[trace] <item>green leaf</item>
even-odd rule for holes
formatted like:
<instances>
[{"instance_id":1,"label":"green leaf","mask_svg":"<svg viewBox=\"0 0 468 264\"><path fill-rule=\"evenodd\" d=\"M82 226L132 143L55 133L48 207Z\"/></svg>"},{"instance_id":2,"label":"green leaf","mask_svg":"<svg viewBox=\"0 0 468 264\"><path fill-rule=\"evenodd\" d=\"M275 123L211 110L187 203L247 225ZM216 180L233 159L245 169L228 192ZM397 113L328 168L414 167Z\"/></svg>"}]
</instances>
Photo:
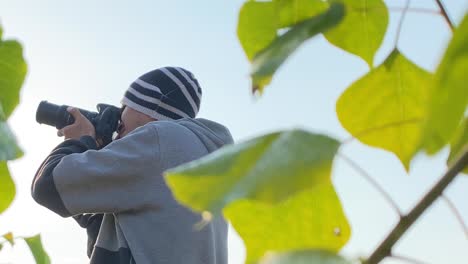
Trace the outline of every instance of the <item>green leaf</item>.
<instances>
[{"instance_id":1,"label":"green leaf","mask_svg":"<svg viewBox=\"0 0 468 264\"><path fill-rule=\"evenodd\" d=\"M26 65L22 55L22 48L20 44L15 41L0 41L0 161L18 158L24 154L17 145L15 137L7 125L6 121L16 106L19 102L19 91L25 78L26 70ZM0 26L0 40L2 31Z\"/></svg>"},{"instance_id":2,"label":"green leaf","mask_svg":"<svg viewBox=\"0 0 468 264\"><path fill-rule=\"evenodd\" d=\"M254 263L268 251L282 251L306 249L322 249L334 252L338 252L350 238L350 228L339 201L331 182L321 184L315 185L313 188L293 196L289 199L276 205L267 204L260 202L243 200L233 203L224 210L225 215L243 240L247 251L246 264Z\"/></svg>"},{"instance_id":3,"label":"green leaf","mask_svg":"<svg viewBox=\"0 0 468 264\"><path fill-rule=\"evenodd\" d=\"M336 3L331 5L329 9L323 13L312 18L306 20L292 27L291 29L281 36L277 38L267 47L256 55L253 60L251 69L252 87L253 92L259 91L261 94L263 91L263 87L267 85L271 80L272 76L285 60L304 42L308 39L318 34L327 30L337 24L344 17L344 8L342 4Z\"/></svg>"},{"instance_id":4,"label":"green leaf","mask_svg":"<svg viewBox=\"0 0 468 264\"><path fill-rule=\"evenodd\" d=\"M279 254L275 253L268 253L262 260L259 264L352 264L350 262L332 252L321 250L303 250L299 251L295 251L287 252Z\"/></svg>"},{"instance_id":5,"label":"green leaf","mask_svg":"<svg viewBox=\"0 0 468 264\"><path fill-rule=\"evenodd\" d=\"M300 130L293 130L262 136L239 144L227 146L203 158L168 171L166 175L166 181L177 200L198 211L210 211L217 215L224 208L224 214L229 220L243 239L247 248L247 263L254 263L266 252L270 250L278 251L311 248L325 249L336 252L349 240L350 228L332 184L330 175L332 162L339 146L339 142L326 136L314 134Z\"/></svg>"},{"instance_id":6,"label":"green leaf","mask_svg":"<svg viewBox=\"0 0 468 264\"><path fill-rule=\"evenodd\" d=\"M12 246L15 244L14 241L13 233L11 232L7 232L9 233L4 234L2 237L6 239Z\"/></svg>"},{"instance_id":7,"label":"green leaf","mask_svg":"<svg viewBox=\"0 0 468 264\"><path fill-rule=\"evenodd\" d=\"M427 115L426 109L428 93L427 89L432 79L432 75L405 58L398 50L394 50L383 63L347 88L337 101L336 109L339 120L345 129L362 142L371 146L378 147L395 153L408 172L410 162L420 146L422 135L422 121Z\"/></svg>"},{"instance_id":8,"label":"green leaf","mask_svg":"<svg viewBox=\"0 0 468 264\"><path fill-rule=\"evenodd\" d=\"M454 33L453 37L437 70L435 76L435 84L431 87L428 119L425 128L425 133L424 148L428 153L433 154L437 152L449 142L453 136L466 111L468 102L468 42L468 13Z\"/></svg>"},{"instance_id":9,"label":"green leaf","mask_svg":"<svg viewBox=\"0 0 468 264\"><path fill-rule=\"evenodd\" d=\"M19 92L25 78L27 67L22 54L22 47L18 42L9 40L10 41L0 41L0 103L7 119L9 117L19 102Z\"/></svg>"},{"instance_id":10,"label":"green leaf","mask_svg":"<svg viewBox=\"0 0 468 264\"><path fill-rule=\"evenodd\" d=\"M253 58L256 53L263 49L277 37L277 16L275 3L271 2L259 2L247 1L242 7L239 13L239 17L237 30L238 38L249 60Z\"/></svg>"},{"instance_id":11,"label":"green leaf","mask_svg":"<svg viewBox=\"0 0 468 264\"><path fill-rule=\"evenodd\" d=\"M274 0L278 14L279 18L279 28L284 28L289 27L321 13L325 11L329 6L327 2L320 0Z\"/></svg>"},{"instance_id":12,"label":"green leaf","mask_svg":"<svg viewBox=\"0 0 468 264\"><path fill-rule=\"evenodd\" d=\"M239 13L237 32L239 40L249 60L252 60L256 53L267 47L277 36L278 29L289 27L306 19L319 14L324 11L328 5L326 2L319 0L275 0L273 1L264 1L262 2L248 1L244 3Z\"/></svg>"},{"instance_id":13,"label":"green leaf","mask_svg":"<svg viewBox=\"0 0 468 264\"><path fill-rule=\"evenodd\" d=\"M447 162L447 166L451 166L455 158L461 153L458 152L462 151L465 146L467 146L468 142L468 119L466 116L464 120L462 123L461 123L456 131L454 136L451 142L451 149ZM463 173L468 174L468 167L466 167L463 171Z\"/></svg>"},{"instance_id":14,"label":"green leaf","mask_svg":"<svg viewBox=\"0 0 468 264\"><path fill-rule=\"evenodd\" d=\"M346 13L345 17L338 26L324 33L327 40L334 45L342 49L358 56L365 60L372 69L374 55L381 45L387 29L389 18L388 10L383 0L341 0L345 5Z\"/></svg>"},{"instance_id":15,"label":"green leaf","mask_svg":"<svg viewBox=\"0 0 468 264\"><path fill-rule=\"evenodd\" d=\"M17 144L16 139L14 135L11 131L7 123L3 121L0 118L0 161L9 160L15 159L20 157L24 154L23 153ZM1 108L1 104L0 107ZM1 113L1 109L0 110Z\"/></svg>"},{"instance_id":16,"label":"green leaf","mask_svg":"<svg viewBox=\"0 0 468 264\"><path fill-rule=\"evenodd\" d=\"M41 236L39 234L33 237L25 238L25 240L31 251L37 264L50 264L50 259L48 255L45 251L42 244L41 240Z\"/></svg>"},{"instance_id":17,"label":"green leaf","mask_svg":"<svg viewBox=\"0 0 468 264\"><path fill-rule=\"evenodd\" d=\"M218 215L227 204L236 200L245 198L270 203L278 202L299 191L307 189L324 182L330 182L330 172L333 159L339 146L339 142L326 136L311 133L301 130L293 130L265 135L239 144L226 146L219 150L203 158L170 170L166 174L166 181L179 201L198 211L209 211Z\"/></svg>"},{"instance_id":18,"label":"green leaf","mask_svg":"<svg viewBox=\"0 0 468 264\"><path fill-rule=\"evenodd\" d=\"M14 198L16 193L16 191L14 183L11 178L7 165L5 161L0 161L0 213L4 212L10 205Z\"/></svg>"}]
</instances>

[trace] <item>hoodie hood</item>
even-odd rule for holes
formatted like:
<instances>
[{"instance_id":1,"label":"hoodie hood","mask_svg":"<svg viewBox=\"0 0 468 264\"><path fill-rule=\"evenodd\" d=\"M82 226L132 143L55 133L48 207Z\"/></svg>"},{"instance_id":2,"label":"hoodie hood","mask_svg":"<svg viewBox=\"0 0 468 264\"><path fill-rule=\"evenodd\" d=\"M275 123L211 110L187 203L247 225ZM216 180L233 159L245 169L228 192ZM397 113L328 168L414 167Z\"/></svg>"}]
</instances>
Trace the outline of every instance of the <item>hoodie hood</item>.
<instances>
[{"instance_id":1,"label":"hoodie hood","mask_svg":"<svg viewBox=\"0 0 468 264\"><path fill-rule=\"evenodd\" d=\"M196 119L188 118L182 118L184 119L175 120L173 121L187 128L193 132L202 142L207 148L210 153L224 145L233 143L233 139L231 134L228 129L224 126L216 122L207 119L201 118L194 118Z\"/></svg>"}]
</instances>

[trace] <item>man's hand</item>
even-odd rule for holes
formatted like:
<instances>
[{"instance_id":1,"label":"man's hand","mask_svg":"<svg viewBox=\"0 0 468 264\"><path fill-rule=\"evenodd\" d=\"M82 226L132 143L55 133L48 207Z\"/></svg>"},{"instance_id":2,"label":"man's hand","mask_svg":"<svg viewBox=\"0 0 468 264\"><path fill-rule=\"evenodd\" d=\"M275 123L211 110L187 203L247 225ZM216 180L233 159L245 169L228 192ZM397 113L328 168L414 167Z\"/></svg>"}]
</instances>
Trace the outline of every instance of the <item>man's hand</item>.
<instances>
[{"instance_id":1,"label":"man's hand","mask_svg":"<svg viewBox=\"0 0 468 264\"><path fill-rule=\"evenodd\" d=\"M68 106L67 111L74 117L75 121L74 123L63 128L57 131L57 135L60 137L63 136L67 139L78 139L82 136L88 135L96 139L95 129L91 122L87 118L81 114L77 108L69 107Z\"/></svg>"}]
</instances>

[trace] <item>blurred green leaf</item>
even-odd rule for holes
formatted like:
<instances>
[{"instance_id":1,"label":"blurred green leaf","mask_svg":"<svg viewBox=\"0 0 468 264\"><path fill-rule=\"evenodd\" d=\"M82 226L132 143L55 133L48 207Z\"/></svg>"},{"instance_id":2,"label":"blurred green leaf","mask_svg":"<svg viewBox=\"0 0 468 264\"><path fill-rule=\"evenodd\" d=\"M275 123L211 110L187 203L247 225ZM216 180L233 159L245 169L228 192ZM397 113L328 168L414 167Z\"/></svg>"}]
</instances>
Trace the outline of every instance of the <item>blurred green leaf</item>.
<instances>
[{"instance_id":1,"label":"blurred green leaf","mask_svg":"<svg viewBox=\"0 0 468 264\"><path fill-rule=\"evenodd\" d=\"M0 161L5 160L9 160L18 158L24 154L17 145L16 140L6 122L7 119L13 111L16 106L19 102L19 92L25 77L26 71L26 65L22 55L22 48L20 44L15 41L1 41L2 30L0 25Z\"/></svg>"},{"instance_id":2,"label":"blurred green leaf","mask_svg":"<svg viewBox=\"0 0 468 264\"><path fill-rule=\"evenodd\" d=\"M339 146L339 142L326 136L311 133L301 130L292 130L265 135L239 144L227 146L203 158L170 170L166 174L166 180L178 200L198 211L209 211L218 215L227 204L236 200L245 198L270 203L278 202L299 191L307 189L324 182L330 182L330 172L333 159Z\"/></svg>"},{"instance_id":3,"label":"blurred green leaf","mask_svg":"<svg viewBox=\"0 0 468 264\"><path fill-rule=\"evenodd\" d=\"M25 77L27 69L26 63L23 58L21 45L15 41L7 40L9 41L0 41L0 103L3 107L6 119L10 116L14 109L19 104L19 93Z\"/></svg>"},{"instance_id":4,"label":"blurred green leaf","mask_svg":"<svg viewBox=\"0 0 468 264\"><path fill-rule=\"evenodd\" d=\"M166 172L166 181L177 200L198 211L209 211L218 215L222 210L244 241L247 248L247 263L254 263L266 252L270 250L278 251L311 248L325 249L336 252L349 240L350 228L331 182L331 170L332 162L339 146L339 142L326 136L311 133L301 130L293 130L265 135L239 144L226 146L219 150L194 162L188 163Z\"/></svg>"},{"instance_id":5,"label":"blurred green leaf","mask_svg":"<svg viewBox=\"0 0 468 264\"><path fill-rule=\"evenodd\" d=\"M319 0L275 0L273 1L264 1L260 2L252 1L248 1L244 3L239 13L237 32L239 40L249 60L252 60L256 53L267 47L277 36L277 31L282 28L289 27L306 19L325 11L329 3Z\"/></svg>"},{"instance_id":6,"label":"blurred green leaf","mask_svg":"<svg viewBox=\"0 0 468 264\"><path fill-rule=\"evenodd\" d=\"M15 186L13 181L11 178L7 165L5 161L0 161L0 213L4 212L10 205L13 200L15 196L16 192Z\"/></svg>"},{"instance_id":7,"label":"blurred green leaf","mask_svg":"<svg viewBox=\"0 0 468 264\"><path fill-rule=\"evenodd\" d=\"M425 133L424 148L428 153L433 154L437 152L451 140L467 109L468 99L468 14L466 14L460 25L456 29L435 75L435 85L431 86L430 97L430 102L428 106L429 112L428 119L425 128Z\"/></svg>"},{"instance_id":8,"label":"blurred green leaf","mask_svg":"<svg viewBox=\"0 0 468 264\"><path fill-rule=\"evenodd\" d=\"M3 248L3 244L0 244L0 252Z\"/></svg>"},{"instance_id":9,"label":"blurred green leaf","mask_svg":"<svg viewBox=\"0 0 468 264\"><path fill-rule=\"evenodd\" d=\"M251 72L252 84L252 88L253 92L263 92L263 87L269 84L273 75L281 65L303 42L316 35L327 30L337 24L344 17L344 8L342 4L335 3L331 5L329 9L323 13L295 25L285 33L276 39L264 49L255 55L252 62Z\"/></svg>"},{"instance_id":10,"label":"blurred green leaf","mask_svg":"<svg viewBox=\"0 0 468 264\"><path fill-rule=\"evenodd\" d=\"M427 89L432 79L432 75L405 58L398 50L394 50L383 63L347 88L337 101L336 109L339 120L345 129L362 142L371 146L382 148L396 154L408 172L411 159L419 148L422 136L422 121L426 117L427 93Z\"/></svg>"},{"instance_id":11,"label":"blurred green leaf","mask_svg":"<svg viewBox=\"0 0 468 264\"><path fill-rule=\"evenodd\" d=\"M277 37L277 16L275 3L271 2L262 2L246 1L239 12L239 17L237 30L238 38L249 60L251 60L257 52L263 49Z\"/></svg>"},{"instance_id":12,"label":"blurred green leaf","mask_svg":"<svg viewBox=\"0 0 468 264\"><path fill-rule=\"evenodd\" d=\"M6 239L12 246L16 243L14 243L14 238L12 232L7 232L9 233L4 234L2 237Z\"/></svg>"},{"instance_id":13,"label":"blurred green leaf","mask_svg":"<svg viewBox=\"0 0 468 264\"><path fill-rule=\"evenodd\" d=\"M33 237L25 238L25 240L31 251L37 264L50 264L50 259L48 255L45 251L42 244L41 240L41 236L39 234Z\"/></svg>"},{"instance_id":14,"label":"blurred green leaf","mask_svg":"<svg viewBox=\"0 0 468 264\"><path fill-rule=\"evenodd\" d=\"M374 56L381 45L387 29L389 18L388 10L383 0L344 0L334 1L341 2L345 5L346 15L339 25L324 33L327 40L334 45L342 49L358 56L365 60L372 69Z\"/></svg>"},{"instance_id":15,"label":"blurred green leaf","mask_svg":"<svg viewBox=\"0 0 468 264\"><path fill-rule=\"evenodd\" d=\"M246 264L255 263L268 251L278 251L297 250L309 248L329 250L336 253L346 244L350 236L350 227L344 214L339 200L330 181L315 186L308 190L290 197L289 199L281 203L273 205L255 201L241 200L233 203L224 210L225 215L243 240L247 251Z\"/></svg>"},{"instance_id":16,"label":"blurred green leaf","mask_svg":"<svg viewBox=\"0 0 468 264\"><path fill-rule=\"evenodd\" d=\"M326 1L318 0L274 0L278 14L279 18L279 28L284 28L289 27L305 20L326 11L329 5Z\"/></svg>"},{"instance_id":17,"label":"blurred green leaf","mask_svg":"<svg viewBox=\"0 0 468 264\"><path fill-rule=\"evenodd\" d=\"M451 149L447 162L447 166L451 166L454 159L455 158L460 154L459 152L463 150L463 149L468 143L468 119L466 116L464 120L462 123L461 123L456 131L454 136L451 142ZM466 167L463 171L463 173L468 174L468 167Z\"/></svg>"},{"instance_id":18,"label":"blurred green leaf","mask_svg":"<svg viewBox=\"0 0 468 264\"><path fill-rule=\"evenodd\" d=\"M14 135L10 129L7 123L1 119L1 103L0 105L0 161L9 160L15 159L20 157L24 154L23 153L17 144L16 139Z\"/></svg>"},{"instance_id":19,"label":"blurred green leaf","mask_svg":"<svg viewBox=\"0 0 468 264\"><path fill-rule=\"evenodd\" d=\"M268 253L262 260L259 264L352 264L350 262L332 252L321 250L302 250L300 251L294 251L277 254L278 253Z\"/></svg>"}]
</instances>

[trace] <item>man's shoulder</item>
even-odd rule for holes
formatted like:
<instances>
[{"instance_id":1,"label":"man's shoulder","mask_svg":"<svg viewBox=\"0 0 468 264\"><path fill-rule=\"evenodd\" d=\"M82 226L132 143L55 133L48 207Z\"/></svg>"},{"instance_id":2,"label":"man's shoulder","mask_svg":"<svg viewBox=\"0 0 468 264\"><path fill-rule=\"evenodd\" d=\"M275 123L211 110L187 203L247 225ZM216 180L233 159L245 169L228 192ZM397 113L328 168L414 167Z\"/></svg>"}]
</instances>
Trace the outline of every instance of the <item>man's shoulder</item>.
<instances>
[{"instance_id":1,"label":"man's shoulder","mask_svg":"<svg viewBox=\"0 0 468 264\"><path fill-rule=\"evenodd\" d=\"M178 122L179 120L170 121L162 120L156 120L158 121L153 121L146 124L141 128L148 132L148 133L155 132L161 137L161 136L165 137L169 136L172 137L176 137L179 135L193 134L192 133L185 125Z\"/></svg>"},{"instance_id":2,"label":"man's shoulder","mask_svg":"<svg viewBox=\"0 0 468 264\"><path fill-rule=\"evenodd\" d=\"M216 122L207 119L197 118L193 119L189 118L180 119L171 121L154 121L146 124L145 126L149 129L153 129L156 131L160 138L165 138L178 139L182 137L185 138L193 138L195 137L202 141L206 145L214 144L213 148L217 148L223 145L233 143L232 135L226 127Z\"/></svg>"},{"instance_id":3,"label":"man's shoulder","mask_svg":"<svg viewBox=\"0 0 468 264\"><path fill-rule=\"evenodd\" d=\"M171 121L173 120L156 120L158 121L153 121L146 124L141 128L151 131L158 130L156 131L165 130L179 130L184 129L184 126L180 124L177 120Z\"/></svg>"}]
</instances>

